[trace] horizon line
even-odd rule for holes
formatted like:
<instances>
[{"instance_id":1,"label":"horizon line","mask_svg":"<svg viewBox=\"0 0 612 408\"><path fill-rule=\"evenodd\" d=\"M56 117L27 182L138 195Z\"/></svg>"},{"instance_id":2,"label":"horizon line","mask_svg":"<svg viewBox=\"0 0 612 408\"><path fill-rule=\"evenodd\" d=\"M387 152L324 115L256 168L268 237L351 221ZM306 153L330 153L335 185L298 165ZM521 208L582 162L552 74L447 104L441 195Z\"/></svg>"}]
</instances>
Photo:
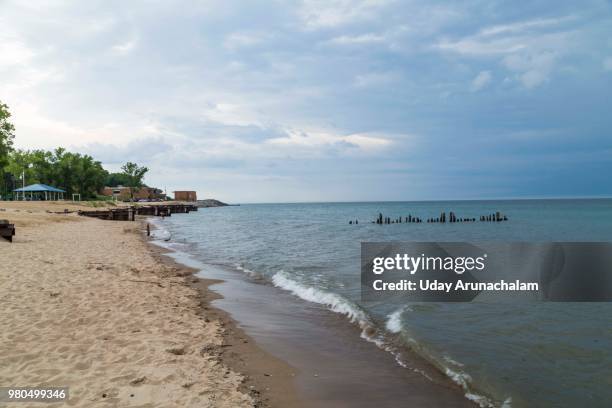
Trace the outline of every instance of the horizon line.
<instances>
[{"instance_id":1,"label":"horizon line","mask_svg":"<svg viewBox=\"0 0 612 408\"><path fill-rule=\"evenodd\" d=\"M450 202L463 201L467 202L484 201L510 201L565 200L601 200L612 199L612 196L572 196L550 197L536 197L491 198L475 199L472 198L454 199L427 199L405 200L359 200L337 201L284 201L272 202L268 201L256 202L229 202L228 205L274 204L327 204L374 203L400 203L413 202L417 203L434 202ZM215 198L204 198L203 200L210 200ZM224 202L223 200L215 199Z\"/></svg>"}]
</instances>

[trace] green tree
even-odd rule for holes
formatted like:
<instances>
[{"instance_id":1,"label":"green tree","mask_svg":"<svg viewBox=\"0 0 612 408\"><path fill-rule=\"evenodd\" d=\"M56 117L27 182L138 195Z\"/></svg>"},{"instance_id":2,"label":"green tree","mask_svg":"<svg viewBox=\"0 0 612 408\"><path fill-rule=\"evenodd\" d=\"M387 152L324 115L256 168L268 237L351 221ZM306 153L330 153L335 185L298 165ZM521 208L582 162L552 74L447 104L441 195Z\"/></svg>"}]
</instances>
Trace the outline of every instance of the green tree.
<instances>
[{"instance_id":1,"label":"green tree","mask_svg":"<svg viewBox=\"0 0 612 408\"><path fill-rule=\"evenodd\" d=\"M126 174L122 173L110 173L107 178L105 183L107 187L127 186L128 182L128 177Z\"/></svg>"},{"instance_id":2,"label":"green tree","mask_svg":"<svg viewBox=\"0 0 612 408\"><path fill-rule=\"evenodd\" d=\"M80 193L83 198L91 198L97 192L103 188L108 175L107 171L103 169L99 161L95 161L92 157L88 155L72 154L73 176L73 183L72 187L74 192Z\"/></svg>"},{"instance_id":3,"label":"green tree","mask_svg":"<svg viewBox=\"0 0 612 408\"><path fill-rule=\"evenodd\" d=\"M13 175L18 185L17 187L21 187L24 183L31 184L39 182L35 174L35 171L32 166L32 155L31 151L18 149L11 152L8 158L8 163L4 170Z\"/></svg>"},{"instance_id":4,"label":"green tree","mask_svg":"<svg viewBox=\"0 0 612 408\"><path fill-rule=\"evenodd\" d=\"M94 160L92 156L68 152L61 147L52 152L43 150L16 150L11 153L7 169L9 173L13 174L15 179L20 180L23 184L23 175L25 175L26 184L43 183L64 189L69 197L74 193L81 194L82 199L94 198L98 191L102 189L108 176L108 172L104 169L99 161Z\"/></svg>"},{"instance_id":5,"label":"green tree","mask_svg":"<svg viewBox=\"0 0 612 408\"><path fill-rule=\"evenodd\" d=\"M0 185L0 195L5 196L6 194L12 186L9 186L8 180L14 180L5 174L5 168L9 161L9 155L13 148L13 144L15 128L13 124L9 120L11 116L7 105L0 102L0 180L3 182Z\"/></svg>"},{"instance_id":6,"label":"green tree","mask_svg":"<svg viewBox=\"0 0 612 408\"><path fill-rule=\"evenodd\" d=\"M15 128L13 124L9 120L11 116L7 105L0 102L0 172L8 163L8 158L9 154L12 150Z\"/></svg>"},{"instance_id":7,"label":"green tree","mask_svg":"<svg viewBox=\"0 0 612 408\"><path fill-rule=\"evenodd\" d=\"M144 175L148 172L148 168L143 166L141 167L136 164L137 163L128 162L123 165L121 169L123 173L126 177L126 186L130 188L130 196L133 201L134 193L138 191L143 185Z\"/></svg>"}]
</instances>

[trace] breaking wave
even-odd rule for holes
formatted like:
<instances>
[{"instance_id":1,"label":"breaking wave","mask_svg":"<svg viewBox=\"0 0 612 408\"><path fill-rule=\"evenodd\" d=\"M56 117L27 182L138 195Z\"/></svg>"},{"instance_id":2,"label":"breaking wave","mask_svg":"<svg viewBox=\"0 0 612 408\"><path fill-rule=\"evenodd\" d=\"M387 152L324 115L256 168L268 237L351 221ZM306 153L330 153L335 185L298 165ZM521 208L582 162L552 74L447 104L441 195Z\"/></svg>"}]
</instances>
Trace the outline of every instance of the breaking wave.
<instances>
[{"instance_id":1,"label":"breaking wave","mask_svg":"<svg viewBox=\"0 0 612 408\"><path fill-rule=\"evenodd\" d=\"M405 309L401 308L388 315L388 319L385 326L387 330L391 333L400 333L402 329L402 323L401 319Z\"/></svg>"},{"instance_id":2,"label":"breaking wave","mask_svg":"<svg viewBox=\"0 0 612 408\"><path fill-rule=\"evenodd\" d=\"M301 299L326 306L332 312L344 315L353 323L358 324L362 330L373 327L368 315L357 305L340 295L305 285L294 280L285 271L281 271L272 276L272 281L273 285L290 292Z\"/></svg>"}]
</instances>

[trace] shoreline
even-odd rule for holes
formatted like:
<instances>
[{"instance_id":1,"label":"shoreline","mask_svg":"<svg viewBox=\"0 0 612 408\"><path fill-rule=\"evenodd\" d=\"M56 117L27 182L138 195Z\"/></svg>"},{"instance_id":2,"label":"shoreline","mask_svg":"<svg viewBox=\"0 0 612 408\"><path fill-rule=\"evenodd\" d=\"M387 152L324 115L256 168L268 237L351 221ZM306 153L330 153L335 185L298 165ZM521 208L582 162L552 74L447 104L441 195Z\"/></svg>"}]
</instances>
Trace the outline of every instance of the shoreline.
<instances>
[{"instance_id":1,"label":"shoreline","mask_svg":"<svg viewBox=\"0 0 612 408\"><path fill-rule=\"evenodd\" d=\"M151 246L162 253L164 259L194 271L201 270L201 275L215 277L209 278L199 278L203 283L205 304L221 312L223 316L228 318L228 324L233 327L247 325L239 332L258 342L258 348L268 355L298 369L296 378L297 398L302 405L316 407L368 407L376 404L381 407L396 407L399 401L409 401L419 407L439 406L474 407L480 405L464 389L445 374L434 364L411 349L401 349L401 364L398 354L373 340L363 338L363 330L323 305L306 301L285 290L270 285L252 282L237 271L216 272L202 267L207 264L194 266L190 255L181 251L156 244L150 240ZM282 308L305 308L314 310L315 318L311 315L307 316L310 325L304 327L304 315L294 313L290 317L302 321L294 326L276 328L279 307L270 306L280 302ZM307 331L308 335L288 340L286 332ZM375 373L379 374L389 384L373 384L380 380ZM331 377L339 374L347 381L340 381ZM283 309L280 320L288 320ZM372 376L365 374L368 369L372 369ZM352 350L347 352L343 349L345 345ZM361 368L360 374L351 370ZM210 290L209 285L219 285ZM334 363L342 366L336 370ZM201 261L192 259L197 265ZM334 374L326 376L325 371Z\"/></svg>"},{"instance_id":2,"label":"shoreline","mask_svg":"<svg viewBox=\"0 0 612 408\"><path fill-rule=\"evenodd\" d=\"M256 344L254 340L239 327L237 322L225 311L212 305L212 301L223 298L220 294L209 287L222 281L202 278L195 275L198 270L176 261L168 255L172 250L159 246L143 234L143 239L146 243L154 258L168 266L177 268L184 273L187 279L185 283L199 293L199 306L201 310L199 314L203 319L215 319L219 321L223 330L222 335L224 342L216 351L221 362L231 369L240 373L245 377L240 390L251 395L255 400L255 407L277 407L300 408L304 406L302 401L298 398L293 380L296 374L297 370L286 362L268 353Z\"/></svg>"},{"instance_id":3,"label":"shoreline","mask_svg":"<svg viewBox=\"0 0 612 408\"><path fill-rule=\"evenodd\" d=\"M400 403L420 407L441 406L474 406L449 379L440 374L431 382L414 369L419 366L431 368L425 360L415 359L412 370L400 367L392 354L359 337L360 329L324 306L304 301L276 287L249 282L237 272L219 280L211 270L195 275L199 271L169 255L176 252L158 245L145 235L146 217L135 221L107 221L51 212L59 205L6 203L1 216L15 222L18 229L14 243L0 242L1 250L7 255L0 269L0 296L6 300L0 316L10 330L0 334L4 346L0 353L0 384L5 385L69 385L71 404L79 406L137 406L294 407L310 406L319 407L393 407ZM202 279L202 275L211 273L210 279Z\"/></svg>"}]
</instances>

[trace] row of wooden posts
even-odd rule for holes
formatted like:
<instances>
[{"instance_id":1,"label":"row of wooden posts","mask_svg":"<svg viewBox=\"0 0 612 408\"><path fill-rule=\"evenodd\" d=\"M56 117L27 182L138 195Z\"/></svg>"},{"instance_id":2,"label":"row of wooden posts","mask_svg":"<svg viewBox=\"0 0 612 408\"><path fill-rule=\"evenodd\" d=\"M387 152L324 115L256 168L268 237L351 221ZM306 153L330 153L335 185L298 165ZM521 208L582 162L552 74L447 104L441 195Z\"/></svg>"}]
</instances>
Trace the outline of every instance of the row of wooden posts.
<instances>
[{"instance_id":1,"label":"row of wooden posts","mask_svg":"<svg viewBox=\"0 0 612 408\"><path fill-rule=\"evenodd\" d=\"M198 210L198 206L191 204L169 204L167 205L133 206L124 208L116 208L105 210L78 211L79 215L107 220L128 221L135 221L135 215L168 217L175 213L187 213Z\"/></svg>"},{"instance_id":2,"label":"row of wooden posts","mask_svg":"<svg viewBox=\"0 0 612 408\"><path fill-rule=\"evenodd\" d=\"M425 219L427 223L459 223L476 222L476 218L462 217L457 217L455 213L450 211L447 218L446 212L442 212L439 217L433 217ZM392 218L383 216L380 212L378 216L372 223L380 225L386 224L407 223L422 223L423 219L410 214L405 217ZM497 212L485 215L481 215L479 219L482 221L495 222L508 221L508 217L500 212L498 210ZM358 220L350 220L348 224L359 224Z\"/></svg>"},{"instance_id":3,"label":"row of wooden posts","mask_svg":"<svg viewBox=\"0 0 612 408\"><path fill-rule=\"evenodd\" d=\"M401 217L394 219L390 217L384 217L382 213L379 213L379 215L375 222L375 223L380 225L385 224L402 223L402 219L406 223L422 223L422 219L418 217L413 216L410 214L406 217L403 218Z\"/></svg>"}]
</instances>

